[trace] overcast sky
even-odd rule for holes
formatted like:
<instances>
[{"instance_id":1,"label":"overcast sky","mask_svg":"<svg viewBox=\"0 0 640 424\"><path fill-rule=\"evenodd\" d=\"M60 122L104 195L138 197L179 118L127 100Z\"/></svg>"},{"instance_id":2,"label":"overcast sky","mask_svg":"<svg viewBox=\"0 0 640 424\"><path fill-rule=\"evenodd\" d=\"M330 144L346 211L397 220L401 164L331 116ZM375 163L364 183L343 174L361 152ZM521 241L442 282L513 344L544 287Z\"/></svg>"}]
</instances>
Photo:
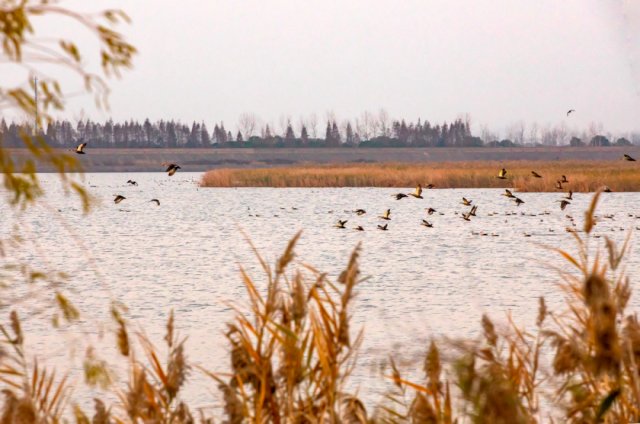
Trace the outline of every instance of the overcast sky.
<instances>
[{"instance_id":1,"label":"overcast sky","mask_svg":"<svg viewBox=\"0 0 640 424\"><path fill-rule=\"evenodd\" d=\"M97 112L88 96L70 101L65 116L72 119L85 115L96 119L178 119L185 121L223 122L233 128L241 112L253 112L267 122L277 123L283 115L297 122L299 116L314 113L323 121L330 110L340 119L355 118L365 110L386 109L392 117L446 122L468 113L476 129L483 123L500 130L518 120L556 125L564 120L569 127L586 127L592 122L599 122L610 131L640 130L640 1L632 0L441 0L214 0L95 1L76 0L63 2L92 10L114 5L122 7L133 18L133 25L119 27L140 50L134 69L112 84L111 111ZM566 119L567 109L574 108L577 112Z\"/></svg>"}]
</instances>

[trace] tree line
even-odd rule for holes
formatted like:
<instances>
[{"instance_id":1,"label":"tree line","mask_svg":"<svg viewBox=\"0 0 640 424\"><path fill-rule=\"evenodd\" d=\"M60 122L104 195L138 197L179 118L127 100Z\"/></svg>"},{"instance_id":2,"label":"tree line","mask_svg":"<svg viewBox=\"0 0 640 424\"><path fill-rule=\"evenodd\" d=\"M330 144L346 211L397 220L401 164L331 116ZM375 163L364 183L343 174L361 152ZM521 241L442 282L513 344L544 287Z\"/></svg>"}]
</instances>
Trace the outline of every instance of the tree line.
<instances>
[{"instance_id":1,"label":"tree line","mask_svg":"<svg viewBox=\"0 0 640 424\"><path fill-rule=\"evenodd\" d=\"M88 142L92 147L105 148L221 148L328 147L511 147L530 145L552 145L591 146L632 145L628 138L620 137L615 140L609 135L584 133L582 138L568 133L559 128L540 130L540 137L535 137L538 130L532 126L528 140L525 136L524 125L508 131L506 138L501 139L483 127L481 137L472 135L469 119L457 119L450 123L432 124L428 121L407 122L403 120L375 119L367 119L367 115L355 122L345 121L339 124L336 119L328 119L324 131L318 131L316 122L300 122L296 130L290 121L282 122L278 131L269 124L258 127L256 118L246 114L240 117L238 128L232 131L226 128L223 122L216 123L210 131L204 122L193 122L190 126L175 120L151 122L148 118L141 122L133 120L117 123L110 119L102 123L86 119L73 124L67 120L53 120L37 131L38 135L44 138L48 144L54 147L72 147L81 142ZM3 118L0 122L0 140L5 147L23 147L21 134L36 134L31 123L7 122Z\"/></svg>"}]
</instances>

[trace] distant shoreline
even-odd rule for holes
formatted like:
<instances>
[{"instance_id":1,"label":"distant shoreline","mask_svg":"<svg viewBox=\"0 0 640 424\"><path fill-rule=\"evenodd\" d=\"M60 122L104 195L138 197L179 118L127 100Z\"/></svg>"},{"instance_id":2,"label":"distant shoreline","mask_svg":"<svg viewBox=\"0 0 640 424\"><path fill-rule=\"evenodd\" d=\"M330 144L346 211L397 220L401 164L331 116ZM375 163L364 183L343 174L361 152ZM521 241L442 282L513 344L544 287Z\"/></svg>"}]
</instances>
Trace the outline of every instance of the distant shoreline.
<instances>
[{"instance_id":1,"label":"distant shoreline","mask_svg":"<svg viewBox=\"0 0 640 424\"><path fill-rule=\"evenodd\" d=\"M514 161L541 161L546 162L569 161L615 161L620 159L625 152L640 159L640 146L620 147L534 147L500 148L485 147L473 148L319 148L224 148L138 149L134 148L112 149L101 149L93 148L89 145L86 150L87 154L77 157L82 164L85 172L154 172L163 170L162 162L171 162L179 164L184 172L202 172L214 169L227 168L238 168L243 169L319 165L358 165L388 163L424 164L466 162L495 162L506 165ZM12 148L6 149L17 163L19 170L22 163L31 157L27 149ZM53 168L42 163L38 167L38 172L55 172ZM59 151L72 154L67 148Z\"/></svg>"},{"instance_id":2,"label":"distant shoreline","mask_svg":"<svg viewBox=\"0 0 640 424\"><path fill-rule=\"evenodd\" d=\"M209 171L202 176L201 187L389 187L406 188L421 184L425 190L430 183L436 188L507 188L522 192L592 192L606 186L615 192L621 191L640 192L640 162L619 161L513 161L509 164L496 161L470 162L453 162L410 164L385 163L377 164L317 165L254 169L219 169ZM496 178L502 166L507 170L506 179ZM532 170L542 177L533 176ZM562 182L564 174L568 182Z\"/></svg>"}]
</instances>

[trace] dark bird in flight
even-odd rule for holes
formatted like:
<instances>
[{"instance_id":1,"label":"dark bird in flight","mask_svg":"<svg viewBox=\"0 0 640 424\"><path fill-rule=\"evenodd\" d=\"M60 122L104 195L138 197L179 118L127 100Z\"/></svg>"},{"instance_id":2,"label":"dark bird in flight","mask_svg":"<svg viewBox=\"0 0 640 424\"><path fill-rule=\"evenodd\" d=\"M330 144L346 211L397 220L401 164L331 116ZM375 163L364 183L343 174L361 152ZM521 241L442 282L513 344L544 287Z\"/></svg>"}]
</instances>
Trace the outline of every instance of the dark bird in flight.
<instances>
[{"instance_id":1,"label":"dark bird in flight","mask_svg":"<svg viewBox=\"0 0 640 424\"><path fill-rule=\"evenodd\" d=\"M157 199L151 199L150 202L153 202L157 204L157 206L160 206L160 201Z\"/></svg>"},{"instance_id":2,"label":"dark bird in flight","mask_svg":"<svg viewBox=\"0 0 640 424\"><path fill-rule=\"evenodd\" d=\"M477 206L478 205L474 205L469 212L470 217L471 216L475 216L474 217L476 216Z\"/></svg>"},{"instance_id":3,"label":"dark bird in flight","mask_svg":"<svg viewBox=\"0 0 640 424\"><path fill-rule=\"evenodd\" d=\"M435 185L430 183L428 184L427 184L425 188L429 189L433 189L435 186Z\"/></svg>"},{"instance_id":4,"label":"dark bird in flight","mask_svg":"<svg viewBox=\"0 0 640 424\"><path fill-rule=\"evenodd\" d=\"M575 112L575 109L571 109L567 111L566 115L568 116L572 113Z\"/></svg>"},{"instance_id":5,"label":"dark bird in flight","mask_svg":"<svg viewBox=\"0 0 640 424\"><path fill-rule=\"evenodd\" d=\"M462 204L466 206L471 206L472 202L473 201L469 200L464 197L462 199Z\"/></svg>"},{"instance_id":6,"label":"dark bird in flight","mask_svg":"<svg viewBox=\"0 0 640 424\"><path fill-rule=\"evenodd\" d=\"M426 227L428 228L432 228L433 226L433 224L428 221L424 219L423 218L421 225Z\"/></svg>"},{"instance_id":7,"label":"dark bird in flight","mask_svg":"<svg viewBox=\"0 0 640 424\"><path fill-rule=\"evenodd\" d=\"M531 175L532 173L533 177L538 178L542 178L542 176L536 172L535 171L531 171Z\"/></svg>"},{"instance_id":8,"label":"dark bird in flight","mask_svg":"<svg viewBox=\"0 0 640 424\"><path fill-rule=\"evenodd\" d=\"M628 154L624 154L623 156L624 160L629 161L636 161L636 159L635 159L629 155Z\"/></svg>"},{"instance_id":9,"label":"dark bird in flight","mask_svg":"<svg viewBox=\"0 0 640 424\"><path fill-rule=\"evenodd\" d=\"M138 186L138 183L136 181L132 180L128 180L127 183L128 184L134 186Z\"/></svg>"},{"instance_id":10,"label":"dark bird in flight","mask_svg":"<svg viewBox=\"0 0 640 424\"><path fill-rule=\"evenodd\" d=\"M509 189L505 189L505 193L502 194L502 196L504 196L508 198L515 198L515 197Z\"/></svg>"},{"instance_id":11,"label":"dark bird in flight","mask_svg":"<svg viewBox=\"0 0 640 424\"><path fill-rule=\"evenodd\" d=\"M560 206L561 210L563 210L567 207L565 206L572 204L568 201L566 200L562 200L558 202L560 202Z\"/></svg>"},{"instance_id":12,"label":"dark bird in flight","mask_svg":"<svg viewBox=\"0 0 640 424\"><path fill-rule=\"evenodd\" d=\"M360 216L366 214L366 211L363 209L358 209L354 211L358 216Z\"/></svg>"},{"instance_id":13,"label":"dark bird in flight","mask_svg":"<svg viewBox=\"0 0 640 424\"><path fill-rule=\"evenodd\" d=\"M121 195L116 195L116 197L114 199L114 203L117 204L121 202L121 201L126 199L127 198Z\"/></svg>"},{"instance_id":14,"label":"dark bird in flight","mask_svg":"<svg viewBox=\"0 0 640 424\"><path fill-rule=\"evenodd\" d=\"M398 193L394 195L396 199L396 200L400 200L400 199L408 197L409 196L403 193Z\"/></svg>"},{"instance_id":15,"label":"dark bird in flight","mask_svg":"<svg viewBox=\"0 0 640 424\"><path fill-rule=\"evenodd\" d=\"M335 226L337 228L343 229L345 228L345 224L349 221L347 220L338 220L338 221Z\"/></svg>"},{"instance_id":16,"label":"dark bird in flight","mask_svg":"<svg viewBox=\"0 0 640 424\"><path fill-rule=\"evenodd\" d=\"M504 168L502 168L497 177L499 179L506 179L507 170Z\"/></svg>"},{"instance_id":17,"label":"dark bird in flight","mask_svg":"<svg viewBox=\"0 0 640 424\"><path fill-rule=\"evenodd\" d=\"M419 183L416 187L414 192L412 193L410 193L410 195L416 198L423 199L422 195L421 197L422 189L422 188L420 184Z\"/></svg>"},{"instance_id":18,"label":"dark bird in flight","mask_svg":"<svg viewBox=\"0 0 640 424\"><path fill-rule=\"evenodd\" d=\"M378 218L380 218L386 220L391 220L390 215L391 212L390 209L387 209L383 215Z\"/></svg>"},{"instance_id":19,"label":"dark bird in flight","mask_svg":"<svg viewBox=\"0 0 640 424\"><path fill-rule=\"evenodd\" d=\"M604 185L603 192L607 193L611 193L613 191L609 188L611 187L605 186Z\"/></svg>"},{"instance_id":20,"label":"dark bird in flight","mask_svg":"<svg viewBox=\"0 0 640 424\"><path fill-rule=\"evenodd\" d=\"M364 231L364 228L363 227L359 225L360 226L355 227L354 229L357 231Z\"/></svg>"},{"instance_id":21,"label":"dark bird in flight","mask_svg":"<svg viewBox=\"0 0 640 424\"><path fill-rule=\"evenodd\" d=\"M572 200L572 196L573 192L572 193L571 189L565 197L565 199L570 200Z\"/></svg>"},{"instance_id":22,"label":"dark bird in flight","mask_svg":"<svg viewBox=\"0 0 640 424\"><path fill-rule=\"evenodd\" d=\"M169 173L168 174L168 176L172 176L176 173L178 169L181 169L181 167L176 164L171 163L171 164L168 165L168 167L165 172Z\"/></svg>"},{"instance_id":23,"label":"dark bird in flight","mask_svg":"<svg viewBox=\"0 0 640 424\"><path fill-rule=\"evenodd\" d=\"M470 212L465 213L467 214L462 214L462 218L466 221L470 221L470 216L471 216Z\"/></svg>"},{"instance_id":24,"label":"dark bird in flight","mask_svg":"<svg viewBox=\"0 0 640 424\"><path fill-rule=\"evenodd\" d=\"M84 149L87 145L87 143L85 142L78 145L75 151L76 154L85 154Z\"/></svg>"},{"instance_id":25,"label":"dark bird in flight","mask_svg":"<svg viewBox=\"0 0 640 424\"><path fill-rule=\"evenodd\" d=\"M514 196L514 200L517 206L519 206L524 203L526 203L521 199L519 198Z\"/></svg>"},{"instance_id":26,"label":"dark bird in flight","mask_svg":"<svg viewBox=\"0 0 640 424\"><path fill-rule=\"evenodd\" d=\"M559 180L557 180L556 183L555 188L559 190L562 190L563 189L562 184L563 183Z\"/></svg>"},{"instance_id":27,"label":"dark bird in flight","mask_svg":"<svg viewBox=\"0 0 640 424\"><path fill-rule=\"evenodd\" d=\"M427 208L426 210L428 214L428 215L432 215L433 213L438 212L435 209L430 207L431 208Z\"/></svg>"},{"instance_id":28,"label":"dark bird in flight","mask_svg":"<svg viewBox=\"0 0 640 424\"><path fill-rule=\"evenodd\" d=\"M569 182L566 176L564 175L562 175L562 177L561 182L564 183L569 183Z\"/></svg>"},{"instance_id":29,"label":"dark bird in flight","mask_svg":"<svg viewBox=\"0 0 640 424\"><path fill-rule=\"evenodd\" d=\"M380 230L387 231L388 224L383 225L385 226L379 225L376 227Z\"/></svg>"}]
</instances>

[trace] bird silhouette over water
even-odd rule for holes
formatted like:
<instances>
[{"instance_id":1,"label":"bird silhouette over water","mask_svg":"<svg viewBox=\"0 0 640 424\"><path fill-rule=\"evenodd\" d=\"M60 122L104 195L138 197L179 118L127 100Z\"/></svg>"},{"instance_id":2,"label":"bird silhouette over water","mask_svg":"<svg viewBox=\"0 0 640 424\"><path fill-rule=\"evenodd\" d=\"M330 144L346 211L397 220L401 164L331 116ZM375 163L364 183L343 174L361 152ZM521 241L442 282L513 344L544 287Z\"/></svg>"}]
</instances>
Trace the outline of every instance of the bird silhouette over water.
<instances>
[{"instance_id":1,"label":"bird silhouette over water","mask_svg":"<svg viewBox=\"0 0 640 424\"><path fill-rule=\"evenodd\" d=\"M472 202L472 200L469 200L464 197L463 198L461 203L466 206L471 206Z\"/></svg>"},{"instance_id":2,"label":"bird silhouette over water","mask_svg":"<svg viewBox=\"0 0 640 424\"><path fill-rule=\"evenodd\" d=\"M335 226L337 228L342 229L346 228L345 225L348 221L349 220L338 220L338 221Z\"/></svg>"},{"instance_id":3,"label":"bird silhouette over water","mask_svg":"<svg viewBox=\"0 0 640 424\"><path fill-rule=\"evenodd\" d=\"M432 215L433 213L437 212L434 208L430 207L426 209L428 215Z\"/></svg>"},{"instance_id":4,"label":"bird silhouette over water","mask_svg":"<svg viewBox=\"0 0 640 424\"><path fill-rule=\"evenodd\" d=\"M414 192L410 193L410 195L416 198L423 199L422 195L421 197L422 189L422 188L420 184L418 184Z\"/></svg>"},{"instance_id":5,"label":"bird silhouette over water","mask_svg":"<svg viewBox=\"0 0 640 424\"><path fill-rule=\"evenodd\" d=\"M380 218L386 220L391 220L390 215L391 212L390 209L387 209L383 215L378 218Z\"/></svg>"},{"instance_id":6,"label":"bird silhouette over water","mask_svg":"<svg viewBox=\"0 0 640 424\"><path fill-rule=\"evenodd\" d=\"M636 159L635 159L629 155L628 154L624 154L623 156L624 160L629 161L636 161Z\"/></svg>"},{"instance_id":7,"label":"bird silhouette over water","mask_svg":"<svg viewBox=\"0 0 640 424\"><path fill-rule=\"evenodd\" d=\"M526 203L521 199L519 198L514 196L514 199L513 199L517 206L519 206L524 203Z\"/></svg>"},{"instance_id":8,"label":"bird silhouette over water","mask_svg":"<svg viewBox=\"0 0 640 424\"><path fill-rule=\"evenodd\" d=\"M428 221L424 219L422 219L421 225L426 227L429 228L433 228L433 224Z\"/></svg>"},{"instance_id":9,"label":"bird silhouette over water","mask_svg":"<svg viewBox=\"0 0 640 424\"><path fill-rule=\"evenodd\" d=\"M116 195L114 199L114 203L117 204L126 199L127 198L121 195Z\"/></svg>"},{"instance_id":10,"label":"bird silhouette over water","mask_svg":"<svg viewBox=\"0 0 640 424\"><path fill-rule=\"evenodd\" d=\"M501 179L506 179L507 170L504 168L503 167L496 178Z\"/></svg>"},{"instance_id":11,"label":"bird silhouette over water","mask_svg":"<svg viewBox=\"0 0 640 424\"><path fill-rule=\"evenodd\" d=\"M471 216L475 216L474 217L476 216L477 206L478 205L474 205L469 212L470 217Z\"/></svg>"},{"instance_id":12,"label":"bird silhouette over water","mask_svg":"<svg viewBox=\"0 0 640 424\"><path fill-rule=\"evenodd\" d=\"M181 168L179 165L171 163L172 164L168 164L168 166L165 172L169 173L168 174L168 176L172 176L176 173L178 169L182 169Z\"/></svg>"},{"instance_id":13,"label":"bird silhouette over water","mask_svg":"<svg viewBox=\"0 0 640 424\"><path fill-rule=\"evenodd\" d=\"M138 186L138 183L136 181L132 180L128 180L127 183L128 184L134 186Z\"/></svg>"},{"instance_id":14,"label":"bird silhouette over water","mask_svg":"<svg viewBox=\"0 0 640 424\"><path fill-rule=\"evenodd\" d=\"M435 185L430 183L426 185L425 188L428 189L432 189L436 186Z\"/></svg>"},{"instance_id":15,"label":"bird silhouette over water","mask_svg":"<svg viewBox=\"0 0 640 424\"><path fill-rule=\"evenodd\" d=\"M502 196L504 196L508 198L515 198L515 197L512 192L508 189L505 189L505 193L502 194Z\"/></svg>"},{"instance_id":16,"label":"bird silhouette over water","mask_svg":"<svg viewBox=\"0 0 640 424\"><path fill-rule=\"evenodd\" d=\"M359 231L364 231L364 228L361 226L359 225L355 227L354 230Z\"/></svg>"},{"instance_id":17,"label":"bird silhouette over water","mask_svg":"<svg viewBox=\"0 0 640 424\"><path fill-rule=\"evenodd\" d=\"M569 191L565 197L565 199L570 200L572 200L572 197L573 193L570 189Z\"/></svg>"},{"instance_id":18,"label":"bird silhouette over water","mask_svg":"<svg viewBox=\"0 0 640 424\"><path fill-rule=\"evenodd\" d=\"M363 209L356 209L354 212L359 216L366 214L366 211Z\"/></svg>"},{"instance_id":19,"label":"bird silhouette over water","mask_svg":"<svg viewBox=\"0 0 640 424\"><path fill-rule=\"evenodd\" d=\"M396 200L400 200L400 199L408 197L409 196L403 193L398 193L394 195L396 199Z\"/></svg>"},{"instance_id":20,"label":"bird silhouette over water","mask_svg":"<svg viewBox=\"0 0 640 424\"><path fill-rule=\"evenodd\" d=\"M572 113L575 112L575 109L571 109L567 111L566 115L568 116Z\"/></svg>"},{"instance_id":21,"label":"bird silhouette over water","mask_svg":"<svg viewBox=\"0 0 640 424\"><path fill-rule=\"evenodd\" d=\"M565 200L562 200L558 202L560 202L560 206L561 210L564 210L566 207L567 206L571 204L569 201Z\"/></svg>"},{"instance_id":22,"label":"bird silhouette over water","mask_svg":"<svg viewBox=\"0 0 640 424\"><path fill-rule=\"evenodd\" d=\"M76 147L75 153L78 154L86 154L84 151L84 149L87 145L87 143L85 142L80 144Z\"/></svg>"},{"instance_id":23,"label":"bird silhouette over water","mask_svg":"<svg viewBox=\"0 0 640 424\"><path fill-rule=\"evenodd\" d=\"M532 173L533 177L538 178L542 178L542 176L536 172L535 171L531 171L531 175Z\"/></svg>"},{"instance_id":24,"label":"bird silhouette over water","mask_svg":"<svg viewBox=\"0 0 640 424\"><path fill-rule=\"evenodd\" d=\"M157 206L160 206L160 201L157 199L152 199L148 202L152 202L156 203Z\"/></svg>"},{"instance_id":25,"label":"bird silhouette over water","mask_svg":"<svg viewBox=\"0 0 640 424\"><path fill-rule=\"evenodd\" d=\"M381 225L377 225L377 228L380 230L387 231L388 227L388 224L383 225L385 226Z\"/></svg>"}]
</instances>

